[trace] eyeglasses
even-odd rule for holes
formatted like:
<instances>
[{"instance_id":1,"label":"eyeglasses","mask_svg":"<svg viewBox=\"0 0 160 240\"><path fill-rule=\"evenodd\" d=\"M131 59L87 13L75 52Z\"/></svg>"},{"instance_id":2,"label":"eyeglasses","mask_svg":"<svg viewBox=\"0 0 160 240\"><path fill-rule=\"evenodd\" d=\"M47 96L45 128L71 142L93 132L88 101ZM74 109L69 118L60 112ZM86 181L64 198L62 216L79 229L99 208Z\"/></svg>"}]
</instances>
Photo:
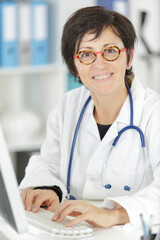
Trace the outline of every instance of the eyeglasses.
<instances>
[{"instance_id":1,"label":"eyeglasses","mask_svg":"<svg viewBox=\"0 0 160 240\"><path fill-rule=\"evenodd\" d=\"M102 54L102 57L107 61L114 61L119 57L121 52L123 52L127 50L126 48L122 49L120 49L116 46L110 46L106 48L102 51L104 52L94 52L90 50L79 51L77 56L73 56L74 59L78 59L81 63L87 65L91 64L96 60L97 56L98 53Z\"/></svg>"}]
</instances>

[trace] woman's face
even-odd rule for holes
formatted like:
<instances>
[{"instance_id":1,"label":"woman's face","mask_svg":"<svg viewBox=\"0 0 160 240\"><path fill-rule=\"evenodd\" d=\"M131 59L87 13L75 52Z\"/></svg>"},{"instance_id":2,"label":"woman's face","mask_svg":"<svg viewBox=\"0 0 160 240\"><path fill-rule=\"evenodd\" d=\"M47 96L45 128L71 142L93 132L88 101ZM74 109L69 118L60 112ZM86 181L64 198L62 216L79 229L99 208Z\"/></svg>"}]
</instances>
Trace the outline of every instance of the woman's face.
<instances>
[{"instance_id":1,"label":"woman's face","mask_svg":"<svg viewBox=\"0 0 160 240\"><path fill-rule=\"evenodd\" d=\"M101 54L98 53L96 61L89 65L85 65L81 63L78 59L74 59L77 71L77 75L81 80L84 85L90 90L91 94L102 95L106 95L114 93L117 90L124 86L124 81L126 69L130 68L132 57L129 63L127 65L127 55L126 51L120 53L120 56L114 61L107 61L103 58ZM79 51L90 50L94 52L103 52L104 49L109 46L116 46L120 49L126 48L121 40L109 27L104 30L99 38L95 39L93 34L86 33L83 38L81 42L79 47Z\"/></svg>"}]
</instances>

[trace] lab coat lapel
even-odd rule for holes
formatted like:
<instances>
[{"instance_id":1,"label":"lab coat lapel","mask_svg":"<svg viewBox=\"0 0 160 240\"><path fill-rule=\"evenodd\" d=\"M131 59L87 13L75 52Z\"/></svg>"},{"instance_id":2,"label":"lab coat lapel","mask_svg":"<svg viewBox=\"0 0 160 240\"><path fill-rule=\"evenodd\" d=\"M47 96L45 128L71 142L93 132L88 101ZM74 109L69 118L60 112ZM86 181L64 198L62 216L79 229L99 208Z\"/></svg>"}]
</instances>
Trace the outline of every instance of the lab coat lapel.
<instances>
[{"instance_id":1,"label":"lab coat lapel","mask_svg":"<svg viewBox=\"0 0 160 240\"><path fill-rule=\"evenodd\" d=\"M97 125L92 113L90 113L88 124L86 125L86 129L93 135L97 138L100 139L100 137Z\"/></svg>"},{"instance_id":2,"label":"lab coat lapel","mask_svg":"<svg viewBox=\"0 0 160 240\"><path fill-rule=\"evenodd\" d=\"M88 113L90 114L88 124L86 125L86 129L93 135L100 140L100 135L98 129L97 124L93 115L93 107L94 109L93 101L92 103L89 107L86 112L86 114ZM104 138L105 138L105 144L113 140L118 134L117 122L114 122L108 131ZM103 141L104 140L100 141L103 142Z\"/></svg>"},{"instance_id":3,"label":"lab coat lapel","mask_svg":"<svg viewBox=\"0 0 160 240\"><path fill-rule=\"evenodd\" d=\"M118 134L118 129L116 120L109 129L107 133L102 140L101 143L104 144L111 142ZM92 114L91 114L87 125L86 127L88 131L90 131L92 134L93 135L100 140L100 136L96 122Z\"/></svg>"},{"instance_id":4,"label":"lab coat lapel","mask_svg":"<svg viewBox=\"0 0 160 240\"><path fill-rule=\"evenodd\" d=\"M118 132L118 128L117 121L115 121L111 126L107 132L107 133L102 140L102 144L106 144L114 140L115 138L116 136L117 138Z\"/></svg>"},{"instance_id":5,"label":"lab coat lapel","mask_svg":"<svg viewBox=\"0 0 160 240\"><path fill-rule=\"evenodd\" d=\"M87 131L89 131L92 135L98 139L100 139L100 138L97 125L93 115L94 105L92 98L90 102L89 102L87 107L84 113L83 119L84 118L88 118L88 120L85 127L86 127ZM84 105L84 102L81 102L83 103L79 105L77 109L77 114L81 114L80 113ZM87 96L86 100L88 98Z\"/></svg>"}]
</instances>

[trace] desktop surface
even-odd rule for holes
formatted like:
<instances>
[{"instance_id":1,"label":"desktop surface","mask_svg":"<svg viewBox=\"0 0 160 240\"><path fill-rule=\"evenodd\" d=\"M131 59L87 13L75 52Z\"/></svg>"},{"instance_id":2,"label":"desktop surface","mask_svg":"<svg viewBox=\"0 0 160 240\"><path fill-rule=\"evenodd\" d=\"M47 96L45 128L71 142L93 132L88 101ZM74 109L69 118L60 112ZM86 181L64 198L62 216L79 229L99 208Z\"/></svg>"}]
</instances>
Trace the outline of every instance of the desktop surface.
<instances>
[{"instance_id":1,"label":"desktop surface","mask_svg":"<svg viewBox=\"0 0 160 240\"><path fill-rule=\"evenodd\" d=\"M88 238L81 238L84 240L121 240L119 239L128 240L140 240L141 238L141 232L139 231L126 231L122 229L119 227L112 227L114 228L105 229L97 228L93 228L93 236ZM2 221L0 221L0 230L8 239L9 240L64 240L64 238L47 235L33 236L32 234L26 233L19 234L12 229L6 222ZM69 240L71 239L67 238L65 239L69 239Z\"/></svg>"}]
</instances>

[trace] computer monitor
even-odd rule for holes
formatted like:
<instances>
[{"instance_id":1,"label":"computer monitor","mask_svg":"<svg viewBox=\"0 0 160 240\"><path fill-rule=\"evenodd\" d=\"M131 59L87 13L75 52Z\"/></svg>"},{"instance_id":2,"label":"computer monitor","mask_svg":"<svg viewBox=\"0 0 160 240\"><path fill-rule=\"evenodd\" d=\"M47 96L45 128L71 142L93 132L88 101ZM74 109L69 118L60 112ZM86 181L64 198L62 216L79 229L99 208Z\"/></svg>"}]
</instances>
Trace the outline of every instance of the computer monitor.
<instances>
[{"instance_id":1,"label":"computer monitor","mask_svg":"<svg viewBox=\"0 0 160 240\"><path fill-rule=\"evenodd\" d=\"M12 163L6 144L1 127L0 125L0 217L1 217L6 221L7 221L10 226L19 233L22 233L28 231L28 225L26 219L22 202L20 195L18 191L18 186Z\"/></svg>"}]
</instances>

